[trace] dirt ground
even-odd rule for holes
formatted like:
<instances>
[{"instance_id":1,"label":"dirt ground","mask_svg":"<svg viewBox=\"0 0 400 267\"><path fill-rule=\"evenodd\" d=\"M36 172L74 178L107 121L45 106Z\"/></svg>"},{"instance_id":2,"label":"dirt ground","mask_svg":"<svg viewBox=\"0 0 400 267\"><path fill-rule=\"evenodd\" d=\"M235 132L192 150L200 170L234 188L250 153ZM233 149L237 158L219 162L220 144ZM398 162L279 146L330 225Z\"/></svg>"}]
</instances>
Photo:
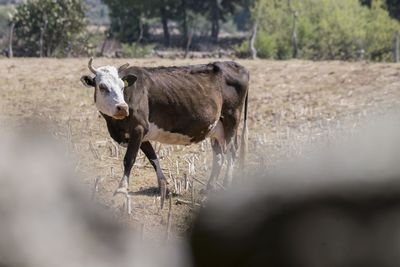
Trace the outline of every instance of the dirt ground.
<instances>
[{"instance_id":1,"label":"dirt ground","mask_svg":"<svg viewBox=\"0 0 400 267\"><path fill-rule=\"evenodd\" d=\"M247 160L248 168L262 166L267 169L286 158L303 154L303 144L310 144L335 137L335 133L355 128L358 122L373 114L379 114L400 106L400 64L375 64L364 62L351 63L335 62L240 60L239 62L248 68L251 74L249 102L249 154ZM34 118L47 123L54 135L65 143L73 155L77 155L76 168L83 178L83 183L92 188L97 178L98 186L97 199L115 213L116 217L143 231L144 238L152 238L165 232L169 207L160 210L155 173L143 154L139 154L131 175L132 215L127 215L124 211L122 196L112 197L122 174L122 161L125 149L113 143L107 131L105 122L99 115L93 103L93 91L83 86L79 80L82 75L90 73L87 68L87 59L0 59L0 124L8 125L23 121L30 121ZM172 200L172 235L179 236L187 230L197 207L190 203L200 203L204 196L200 193L208 176L212 155L208 141L200 144L185 147L155 144L163 168L170 179L170 187L176 194ZM93 61L95 66L110 64L117 66L128 62L132 65L144 66L177 65L207 63L211 60L112 59L100 58ZM180 200L186 200L189 204L176 204Z\"/></svg>"}]
</instances>

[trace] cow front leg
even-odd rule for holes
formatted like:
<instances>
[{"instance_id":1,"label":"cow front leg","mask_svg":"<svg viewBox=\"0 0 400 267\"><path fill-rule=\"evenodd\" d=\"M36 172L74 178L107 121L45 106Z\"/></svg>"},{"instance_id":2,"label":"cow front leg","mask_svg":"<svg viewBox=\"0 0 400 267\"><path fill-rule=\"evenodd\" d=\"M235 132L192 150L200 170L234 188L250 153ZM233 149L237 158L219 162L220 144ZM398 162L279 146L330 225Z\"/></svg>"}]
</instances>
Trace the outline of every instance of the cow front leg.
<instances>
[{"instance_id":1,"label":"cow front leg","mask_svg":"<svg viewBox=\"0 0 400 267\"><path fill-rule=\"evenodd\" d=\"M118 193L128 193L129 182L129 178L131 171L132 168L134 164L141 144L143 138L144 128L141 126L136 126L131 132L126 153L124 159L124 174L119 184L119 188L115 191L114 195Z\"/></svg>"},{"instance_id":2,"label":"cow front leg","mask_svg":"<svg viewBox=\"0 0 400 267\"><path fill-rule=\"evenodd\" d=\"M141 149L148 159L155 170L156 172L159 190L160 190L161 202L161 208L163 208L163 205L166 197L167 191L167 181L163 172L160 166L159 161L155 152L150 142L146 141L141 144Z\"/></svg>"}]
</instances>

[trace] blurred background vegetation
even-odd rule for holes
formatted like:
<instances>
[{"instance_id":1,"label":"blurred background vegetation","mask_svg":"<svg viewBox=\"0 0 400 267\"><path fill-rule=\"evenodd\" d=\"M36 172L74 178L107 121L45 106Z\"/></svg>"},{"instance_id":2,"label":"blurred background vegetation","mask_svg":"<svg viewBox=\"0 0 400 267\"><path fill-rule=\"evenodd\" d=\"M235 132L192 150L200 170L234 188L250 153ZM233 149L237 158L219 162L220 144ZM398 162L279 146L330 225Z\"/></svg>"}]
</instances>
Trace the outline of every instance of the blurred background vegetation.
<instances>
[{"instance_id":1,"label":"blurred background vegetation","mask_svg":"<svg viewBox=\"0 0 400 267\"><path fill-rule=\"evenodd\" d=\"M165 57L197 57L220 56L253 57L276 59L287 59L296 58L316 60L349 60L398 61L398 55L400 24L400 0L202 0L57 0L0 0L0 49L5 56L30 56L53 57L85 56L92 55L102 56L135 57L156 56Z\"/></svg>"}]
</instances>

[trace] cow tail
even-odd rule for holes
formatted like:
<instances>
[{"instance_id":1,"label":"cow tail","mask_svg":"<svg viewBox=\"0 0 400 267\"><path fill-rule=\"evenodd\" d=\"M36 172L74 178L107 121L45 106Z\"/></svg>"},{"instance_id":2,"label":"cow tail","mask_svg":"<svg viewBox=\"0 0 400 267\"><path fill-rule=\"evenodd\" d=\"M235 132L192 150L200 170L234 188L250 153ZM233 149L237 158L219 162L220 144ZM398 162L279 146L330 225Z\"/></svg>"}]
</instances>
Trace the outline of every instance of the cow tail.
<instances>
[{"instance_id":1,"label":"cow tail","mask_svg":"<svg viewBox=\"0 0 400 267\"><path fill-rule=\"evenodd\" d=\"M248 92L247 90L244 106L244 119L242 132L241 143L239 159L239 164L240 170L244 171L245 160L248 149L248 130L247 125L248 105Z\"/></svg>"}]
</instances>

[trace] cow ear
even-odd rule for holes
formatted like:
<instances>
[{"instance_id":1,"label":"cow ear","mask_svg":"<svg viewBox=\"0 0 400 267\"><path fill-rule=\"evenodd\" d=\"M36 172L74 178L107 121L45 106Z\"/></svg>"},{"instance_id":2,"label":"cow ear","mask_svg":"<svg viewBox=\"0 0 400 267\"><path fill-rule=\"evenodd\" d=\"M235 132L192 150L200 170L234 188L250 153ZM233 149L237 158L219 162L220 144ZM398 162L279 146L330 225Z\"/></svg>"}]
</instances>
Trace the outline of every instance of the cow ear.
<instances>
[{"instance_id":1,"label":"cow ear","mask_svg":"<svg viewBox=\"0 0 400 267\"><path fill-rule=\"evenodd\" d=\"M215 72L216 73L220 71L221 71L221 66L220 68L219 62L214 62L216 63L212 63L214 73Z\"/></svg>"},{"instance_id":2,"label":"cow ear","mask_svg":"<svg viewBox=\"0 0 400 267\"><path fill-rule=\"evenodd\" d=\"M80 80L83 84L84 85L87 87L95 87L95 85L94 78L93 78L89 76L85 75L83 76L82 76Z\"/></svg>"},{"instance_id":3,"label":"cow ear","mask_svg":"<svg viewBox=\"0 0 400 267\"><path fill-rule=\"evenodd\" d=\"M127 64L121 65L118 69L119 74L121 72L127 68L129 67L129 63L125 63Z\"/></svg>"},{"instance_id":4,"label":"cow ear","mask_svg":"<svg viewBox=\"0 0 400 267\"><path fill-rule=\"evenodd\" d=\"M122 79L125 85L125 87L129 87L133 85L136 82L137 78L135 75L128 75L122 78Z\"/></svg>"}]
</instances>

